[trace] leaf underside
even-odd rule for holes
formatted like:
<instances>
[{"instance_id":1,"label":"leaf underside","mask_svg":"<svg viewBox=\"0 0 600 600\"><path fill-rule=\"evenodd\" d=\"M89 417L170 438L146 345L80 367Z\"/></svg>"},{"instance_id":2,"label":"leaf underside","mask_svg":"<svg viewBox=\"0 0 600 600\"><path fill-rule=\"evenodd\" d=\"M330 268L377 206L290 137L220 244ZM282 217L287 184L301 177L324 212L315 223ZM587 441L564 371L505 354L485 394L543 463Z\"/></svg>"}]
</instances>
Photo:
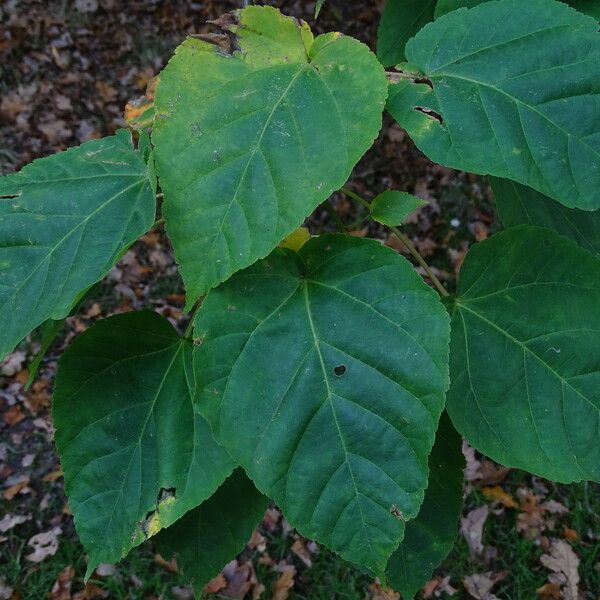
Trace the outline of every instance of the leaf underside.
<instances>
[{"instance_id":1,"label":"leaf underside","mask_svg":"<svg viewBox=\"0 0 600 600\"><path fill-rule=\"evenodd\" d=\"M354 39L334 33L313 37L308 27L270 7L250 7L235 14L240 24L230 26L240 49L226 55L221 49L196 38L185 40L160 76L156 97L156 121L153 133L158 173L165 196L164 215L187 290L189 307L201 295L236 272L268 254L282 239L302 224L306 216L346 181L353 167L378 134L388 86L382 67L367 47Z\"/></svg>"},{"instance_id":2,"label":"leaf underside","mask_svg":"<svg viewBox=\"0 0 600 600\"><path fill-rule=\"evenodd\" d=\"M402 594L403 598L413 598L416 594L430 579L435 569L451 551L456 540L458 529L458 521L462 508L464 458L462 454L462 438L453 427L446 413L443 413L436 435L436 440L429 459L429 484L418 516L407 524L404 539L398 549L389 560L386 572L391 586Z\"/></svg>"},{"instance_id":3,"label":"leaf underside","mask_svg":"<svg viewBox=\"0 0 600 600\"><path fill-rule=\"evenodd\" d=\"M160 532L155 539L156 546L162 555L169 558L176 554L178 565L191 582L198 597L200 597L204 586L221 571L224 566L241 552L261 520L267 508L267 498L258 492L255 487L241 469L237 469L208 500L186 514L174 524Z\"/></svg>"},{"instance_id":4,"label":"leaf underside","mask_svg":"<svg viewBox=\"0 0 600 600\"><path fill-rule=\"evenodd\" d=\"M106 274L128 246L152 225L155 209L153 183L143 158L133 147L130 134L122 131L114 136L88 142L79 147L34 161L19 172L0 178L0 330L0 358L12 350L16 344L32 330L49 318L59 320L66 317L80 294Z\"/></svg>"},{"instance_id":5,"label":"leaf underside","mask_svg":"<svg viewBox=\"0 0 600 600\"><path fill-rule=\"evenodd\" d=\"M571 239L590 252L600 255L600 210L592 211L584 211L577 209L570 209L530 188L509 180L491 177L490 181L499 217L505 227L510 227L523 224L537 225L553 230L562 235Z\"/></svg>"},{"instance_id":6,"label":"leaf underside","mask_svg":"<svg viewBox=\"0 0 600 600\"><path fill-rule=\"evenodd\" d=\"M388 109L424 153L435 162L476 173L505 177L529 186L569 207L592 210L600 207L600 40L597 21L553 0L500 0L481 4L473 9L451 12L425 27L407 44L407 60L427 78L427 83L414 83L405 79L391 85Z\"/></svg>"},{"instance_id":7,"label":"leaf underside","mask_svg":"<svg viewBox=\"0 0 600 600\"><path fill-rule=\"evenodd\" d=\"M452 383L447 402L447 408L456 428L474 446L498 462L564 483L583 480L600 480L600 266L600 259L556 233L538 227L520 226L503 232L476 246L468 253L460 273L458 298L453 313L450 369Z\"/></svg>"},{"instance_id":8,"label":"leaf underside","mask_svg":"<svg viewBox=\"0 0 600 600\"><path fill-rule=\"evenodd\" d=\"M402 538L405 523L393 514L395 506L408 520L417 514L427 482L427 459L445 399L448 317L436 295L420 278L405 259L376 242L336 235L325 235L309 240L298 253L282 249L237 275L208 295L195 320L195 370L197 381L197 406L211 423L215 434L258 486L281 507L290 523L304 535L325 544L352 562L382 576L388 558Z\"/></svg>"},{"instance_id":9,"label":"leaf underside","mask_svg":"<svg viewBox=\"0 0 600 600\"><path fill-rule=\"evenodd\" d=\"M79 537L89 555L88 576L100 562L116 562L126 555L130 549L169 525L210 496L231 472L234 467L226 452L214 442L208 423L194 410L192 399L193 377L191 344L182 340L168 321L156 313L144 311L123 314L104 319L76 338L60 358L53 403L53 417L56 430L55 438L65 476L65 484Z\"/></svg>"}]
</instances>

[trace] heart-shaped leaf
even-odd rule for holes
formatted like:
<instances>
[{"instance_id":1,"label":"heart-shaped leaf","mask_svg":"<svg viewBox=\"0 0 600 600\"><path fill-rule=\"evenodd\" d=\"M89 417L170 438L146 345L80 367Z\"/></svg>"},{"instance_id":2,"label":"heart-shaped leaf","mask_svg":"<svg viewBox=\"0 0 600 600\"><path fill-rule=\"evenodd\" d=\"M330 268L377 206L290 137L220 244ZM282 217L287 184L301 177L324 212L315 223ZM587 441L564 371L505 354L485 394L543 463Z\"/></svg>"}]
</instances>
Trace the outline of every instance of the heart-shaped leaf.
<instances>
[{"instance_id":1,"label":"heart-shaped leaf","mask_svg":"<svg viewBox=\"0 0 600 600\"><path fill-rule=\"evenodd\" d=\"M467 255L460 274L458 298L453 311L451 353L451 385L447 407L456 429L474 446L498 462L564 483L588 479L600 481L600 395L600 259L556 233L538 227L518 226L499 234L473 247Z\"/></svg>"},{"instance_id":2,"label":"heart-shaped leaf","mask_svg":"<svg viewBox=\"0 0 600 600\"><path fill-rule=\"evenodd\" d=\"M382 67L367 47L354 39L334 33L314 38L307 25L282 15L271 7L251 7L234 14L228 27L236 40L231 55L214 45L192 37L182 44L161 75L156 95L156 122L153 136L161 185L165 195L164 213L188 294L188 307L200 295L227 278L236 271L267 255L284 237L301 225L305 217L346 181L353 167L378 134L388 86Z\"/></svg>"},{"instance_id":3,"label":"heart-shaped leaf","mask_svg":"<svg viewBox=\"0 0 600 600\"><path fill-rule=\"evenodd\" d=\"M464 458L462 454L462 439L452 425L446 413L443 413L436 435L436 440L429 459L429 484L418 516L407 524L404 538L398 549L391 557L387 569L388 579L393 588L401 593L403 598L412 598L430 579L434 571L452 549L456 540L458 529L458 520L462 510Z\"/></svg>"},{"instance_id":4,"label":"heart-shaped leaf","mask_svg":"<svg viewBox=\"0 0 600 600\"><path fill-rule=\"evenodd\" d=\"M169 558L176 555L178 565L193 584L197 597L200 598L204 587L224 566L241 552L261 520L267 507L267 498L258 492L253 484L244 473L242 469L237 469L208 500L186 514L174 524L160 532L155 538L155 542L162 555Z\"/></svg>"},{"instance_id":5,"label":"heart-shaped leaf","mask_svg":"<svg viewBox=\"0 0 600 600\"><path fill-rule=\"evenodd\" d=\"M481 4L473 9L451 12L425 27L407 45L407 60L421 73L415 76L418 84L404 78L390 87L389 110L429 158L444 165L473 172L508 178L529 186L567 206L590 210L600 207L600 38L597 21L556 0L500 0Z\"/></svg>"},{"instance_id":6,"label":"heart-shaped leaf","mask_svg":"<svg viewBox=\"0 0 600 600\"><path fill-rule=\"evenodd\" d=\"M568 208L530 188L509 180L491 177L490 181L494 196L499 218L506 227L510 227L523 224L539 225L557 232L576 241L579 245L596 254L600 254L600 210L592 211L586 211Z\"/></svg>"},{"instance_id":7,"label":"heart-shaped leaf","mask_svg":"<svg viewBox=\"0 0 600 600\"><path fill-rule=\"evenodd\" d=\"M263 493L273 498L297 530L339 552L345 558L383 577L386 561L402 539L405 520L417 515L427 483L427 458L432 446L447 387L448 316L434 291L428 287L404 258L375 241L327 234L310 240L297 252L279 249L208 294L195 320L195 370L197 378L197 407L209 418L214 432Z\"/></svg>"},{"instance_id":8,"label":"heart-shaped leaf","mask_svg":"<svg viewBox=\"0 0 600 600\"><path fill-rule=\"evenodd\" d=\"M130 549L169 525L210 496L231 472L234 467L226 451L214 442L208 423L194 410L191 394L193 379L191 344L181 339L168 321L156 313L146 311L118 315L101 321L76 338L60 358L53 403L53 414L57 444L65 477L65 485L78 534L89 556L88 576L100 562L114 562L126 555Z\"/></svg>"},{"instance_id":9,"label":"heart-shaped leaf","mask_svg":"<svg viewBox=\"0 0 600 600\"><path fill-rule=\"evenodd\" d=\"M66 317L80 294L106 274L128 246L152 225L155 211L154 181L141 153L133 148L131 134L121 130L117 135L85 143L81 146L33 162L17 173L0 178L0 330L0 358L12 350L25 335L49 318L59 320Z\"/></svg>"}]
</instances>

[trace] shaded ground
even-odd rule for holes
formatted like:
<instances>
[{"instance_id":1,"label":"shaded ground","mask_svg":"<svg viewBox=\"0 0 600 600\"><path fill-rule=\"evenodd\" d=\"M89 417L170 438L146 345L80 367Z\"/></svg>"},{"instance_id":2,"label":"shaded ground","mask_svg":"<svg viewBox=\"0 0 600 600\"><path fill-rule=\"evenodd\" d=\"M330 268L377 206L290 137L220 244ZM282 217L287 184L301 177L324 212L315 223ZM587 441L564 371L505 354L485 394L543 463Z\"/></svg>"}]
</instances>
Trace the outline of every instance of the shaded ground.
<instances>
[{"instance_id":1,"label":"shaded ground","mask_svg":"<svg viewBox=\"0 0 600 600\"><path fill-rule=\"evenodd\" d=\"M75 535L63 492L61 471L52 443L50 398L57 357L69 340L96 319L118 312L148 306L182 325L183 290L166 237L160 229L150 232L130 250L75 317L68 319L64 332L43 363L38 379L28 392L24 388L28 366L39 344L34 333L0 367L0 599L87 598L143 599L192 597L175 565L161 560L148 542L117 567L103 566L84 590L85 557ZM0 174L11 172L34 158L113 132L122 122L122 110L127 100L142 94L148 80L161 69L173 48L189 33L201 31L205 21L241 4L233 1L187 2L151 0L123 3L116 0L68 0L43 2L7 0L0 2ZM502 599L563 598L565 588L578 576L582 598L597 600L600 589L600 488L596 485L559 486L484 462L467 448L466 499L462 531L457 547L422 593L423 598L440 597ZM409 191L431 202L405 229L448 287L453 288L456 272L469 245L486 237L497 227L488 189L481 179L431 164L414 148L401 129L388 120L375 146L356 167L349 185L367 198L389 187ZM216 597L238 597L332 599L396 599L339 559L298 537L276 510L271 509L242 556L211 584ZM380 2L330 0L315 30L339 29L373 45ZM356 235L366 235L357 212L341 194L332 198L339 214ZM283 0L271 3L312 23L314 2ZM308 223L314 233L336 229L325 204ZM560 572L553 574L544 556L553 556ZM372 227L368 234L385 238L385 231Z\"/></svg>"}]
</instances>

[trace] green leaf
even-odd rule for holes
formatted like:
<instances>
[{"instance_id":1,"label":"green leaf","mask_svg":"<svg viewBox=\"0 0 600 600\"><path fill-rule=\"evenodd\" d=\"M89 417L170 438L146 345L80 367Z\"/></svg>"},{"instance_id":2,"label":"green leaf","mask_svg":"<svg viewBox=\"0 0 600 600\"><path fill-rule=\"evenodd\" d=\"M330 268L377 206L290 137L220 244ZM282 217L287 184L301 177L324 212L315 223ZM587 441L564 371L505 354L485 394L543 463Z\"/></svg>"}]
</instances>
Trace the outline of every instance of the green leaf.
<instances>
[{"instance_id":1,"label":"green leaf","mask_svg":"<svg viewBox=\"0 0 600 600\"><path fill-rule=\"evenodd\" d=\"M409 520L417 514L427 483L427 463L447 387L448 316L434 291L427 286L404 258L378 242L339 235L324 235L307 242L297 253L281 248L208 294L195 320L195 369L197 380L196 406L207 416L217 436L262 491L281 507L290 523L301 532L340 553L344 558L383 577L386 561L402 539L404 522L393 514L395 506Z\"/></svg>"},{"instance_id":2,"label":"green leaf","mask_svg":"<svg viewBox=\"0 0 600 600\"><path fill-rule=\"evenodd\" d=\"M353 167L379 132L388 83L381 65L367 47L352 38L333 33L314 38L308 27L270 7L252 6L232 16L241 23L230 27L239 48L230 56L217 47L195 38L185 40L160 76L156 99L157 120L153 134L158 171L165 196L164 213L188 294L188 307L204 292L270 252L286 236L296 229L311 211L345 183Z\"/></svg>"},{"instance_id":3,"label":"green leaf","mask_svg":"<svg viewBox=\"0 0 600 600\"><path fill-rule=\"evenodd\" d=\"M568 5L569 4L574 8L581 12L600 20L600 3L596 0L567 0Z\"/></svg>"},{"instance_id":4,"label":"green leaf","mask_svg":"<svg viewBox=\"0 0 600 600\"><path fill-rule=\"evenodd\" d=\"M459 291L452 318L451 384L447 408L456 428L472 445L502 464L523 469L546 478L566 483L588 479L600 481L600 397L598 393L600 379L600 259L565 238L545 229L519 225L474 246L467 255L460 274Z\"/></svg>"},{"instance_id":5,"label":"green leaf","mask_svg":"<svg viewBox=\"0 0 600 600\"><path fill-rule=\"evenodd\" d=\"M590 212L567 208L551 199L530 188L508 180L491 177L490 181L494 196L499 218L506 227L510 227L522 224L538 225L555 231L560 234L573 240L586 249L596 254L600 254L600 210Z\"/></svg>"},{"instance_id":6,"label":"green leaf","mask_svg":"<svg viewBox=\"0 0 600 600\"><path fill-rule=\"evenodd\" d=\"M459 518L462 508L464 458L461 451L462 439L452 425L446 413L443 413L429 460L429 485L426 491L423 504L417 517L407 524L404 540L390 559L387 569L388 579L393 588L400 592L403 598L413 598L416 594L431 578L434 571L453 548L457 535Z\"/></svg>"},{"instance_id":7,"label":"green leaf","mask_svg":"<svg viewBox=\"0 0 600 600\"><path fill-rule=\"evenodd\" d=\"M379 25L377 45L377 56L384 66L389 67L405 61L405 47L407 42L425 25L433 20L437 0L388 0Z\"/></svg>"},{"instance_id":8,"label":"green leaf","mask_svg":"<svg viewBox=\"0 0 600 600\"><path fill-rule=\"evenodd\" d=\"M318 17L323 6L325 2L325 0L317 0L315 7L315 18L317 18Z\"/></svg>"},{"instance_id":9,"label":"green leaf","mask_svg":"<svg viewBox=\"0 0 600 600\"><path fill-rule=\"evenodd\" d=\"M376 197L371 204L371 217L376 221L385 225L392 226L398 226L404 223L409 216L423 206L427 205L427 202L408 193L392 190L387 190Z\"/></svg>"},{"instance_id":10,"label":"green leaf","mask_svg":"<svg viewBox=\"0 0 600 600\"><path fill-rule=\"evenodd\" d=\"M35 356L28 366L28 375L25 387L26 391L29 388L35 379L41 363L49 349L51 347L62 330L66 319L56 320L49 319L42 324L39 329L41 339L40 342L40 348Z\"/></svg>"},{"instance_id":11,"label":"green leaf","mask_svg":"<svg viewBox=\"0 0 600 600\"><path fill-rule=\"evenodd\" d=\"M435 10L435 17L436 19L450 12L463 8L473 8L478 5L488 1L489 0L438 0Z\"/></svg>"},{"instance_id":12,"label":"green leaf","mask_svg":"<svg viewBox=\"0 0 600 600\"><path fill-rule=\"evenodd\" d=\"M48 319L59 320L68 315L79 294L105 275L128 246L152 225L155 211L155 195L148 168L140 154L134 150L130 134L123 130L115 136L88 142L77 148L35 161L18 173L0 178L0 327L2 334L0 341L0 358L11 351L17 343L33 329Z\"/></svg>"},{"instance_id":13,"label":"green leaf","mask_svg":"<svg viewBox=\"0 0 600 600\"><path fill-rule=\"evenodd\" d=\"M489 0L439 0L435 10L435 17L436 19L452 11L462 8L472 8ZM570 5L581 12L600 20L600 2L597 0L565 0L565 3Z\"/></svg>"},{"instance_id":14,"label":"green leaf","mask_svg":"<svg viewBox=\"0 0 600 600\"><path fill-rule=\"evenodd\" d=\"M513 179L569 206L590 210L600 207L600 41L597 21L553 0L500 0L482 4L472 9L451 12L425 27L407 46L407 59L421 71L426 83L414 83L406 78L390 86L389 110L425 154L434 161L454 168Z\"/></svg>"},{"instance_id":15,"label":"green leaf","mask_svg":"<svg viewBox=\"0 0 600 600\"><path fill-rule=\"evenodd\" d=\"M205 585L222 570L223 566L233 559L242 551L267 509L267 498L258 492L253 484L244 473L242 469L237 469L208 500L189 512L174 524L160 532L154 540L161 555L171 558L177 554L177 564L192 583L198 599Z\"/></svg>"},{"instance_id":16,"label":"green leaf","mask_svg":"<svg viewBox=\"0 0 600 600\"><path fill-rule=\"evenodd\" d=\"M53 416L56 429L55 440L60 453L67 494L79 537L89 555L88 576L100 562L114 562L125 556L129 550L170 524L209 497L232 471L233 466L226 452L214 442L209 426L194 409L192 400L193 372L191 344L181 339L167 320L156 313L144 311L122 314L104 319L76 338L60 358L53 403Z\"/></svg>"}]
</instances>

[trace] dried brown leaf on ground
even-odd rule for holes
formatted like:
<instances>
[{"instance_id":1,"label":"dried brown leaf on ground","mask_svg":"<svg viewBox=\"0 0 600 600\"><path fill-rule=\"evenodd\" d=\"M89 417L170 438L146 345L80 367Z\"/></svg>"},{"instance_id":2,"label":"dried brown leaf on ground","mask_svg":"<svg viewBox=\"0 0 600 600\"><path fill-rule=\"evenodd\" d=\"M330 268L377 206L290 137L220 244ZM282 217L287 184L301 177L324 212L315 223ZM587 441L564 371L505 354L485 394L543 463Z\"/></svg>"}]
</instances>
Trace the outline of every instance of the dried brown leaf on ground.
<instances>
[{"instance_id":1,"label":"dried brown leaf on ground","mask_svg":"<svg viewBox=\"0 0 600 600\"><path fill-rule=\"evenodd\" d=\"M291 547L291 551L309 568L313 567L312 566L312 561L309 552L303 539L302 538L298 538Z\"/></svg>"},{"instance_id":2,"label":"dried brown leaf on ground","mask_svg":"<svg viewBox=\"0 0 600 600\"><path fill-rule=\"evenodd\" d=\"M227 584L225 588L220 591L221 595L230 598L237 598L241 600L251 591L257 587L261 587L258 581L251 561L240 563L235 559L225 566L222 573L226 580Z\"/></svg>"},{"instance_id":3,"label":"dried brown leaf on ground","mask_svg":"<svg viewBox=\"0 0 600 600\"><path fill-rule=\"evenodd\" d=\"M547 583L542 586L536 590L536 594L537 594L540 600L562 600L563 595L560 586L557 584L551 583Z\"/></svg>"},{"instance_id":4,"label":"dried brown leaf on ground","mask_svg":"<svg viewBox=\"0 0 600 600\"><path fill-rule=\"evenodd\" d=\"M33 536L28 540L27 545L31 547L33 551L25 557L27 560L37 563L42 561L48 557L53 555L57 552L59 543L58 540L58 536L62 533L62 529L59 527L55 527L48 531L37 534Z\"/></svg>"},{"instance_id":5,"label":"dried brown leaf on ground","mask_svg":"<svg viewBox=\"0 0 600 600\"><path fill-rule=\"evenodd\" d=\"M72 596L71 595L72 580L75 575L75 571L72 566L69 565L60 572L51 590L47 595L48 600L71 600Z\"/></svg>"},{"instance_id":6,"label":"dried brown leaf on ground","mask_svg":"<svg viewBox=\"0 0 600 600\"><path fill-rule=\"evenodd\" d=\"M215 593L219 592L227 587L227 581L222 573L221 573L207 583L204 589L204 594Z\"/></svg>"},{"instance_id":7,"label":"dried brown leaf on ground","mask_svg":"<svg viewBox=\"0 0 600 600\"><path fill-rule=\"evenodd\" d=\"M13 596L13 587L4 584L3 580L0 580L0 600L10 600Z\"/></svg>"},{"instance_id":8,"label":"dried brown leaf on ground","mask_svg":"<svg viewBox=\"0 0 600 600\"><path fill-rule=\"evenodd\" d=\"M568 542L558 539L552 539L549 553L541 556L540 561L545 567L552 571L548 578L549 582L561 586L565 600L578 600L579 590L579 575L578 571L579 563L579 559Z\"/></svg>"},{"instance_id":9,"label":"dried brown leaf on ground","mask_svg":"<svg viewBox=\"0 0 600 600\"><path fill-rule=\"evenodd\" d=\"M502 487L498 486L489 486L483 488L482 492L487 499L493 502L497 502L508 508L518 508L519 504L515 501L511 494L505 491Z\"/></svg>"},{"instance_id":10,"label":"dried brown leaf on ground","mask_svg":"<svg viewBox=\"0 0 600 600\"><path fill-rule=\"evenodd\" d=\"M450 576L445 577L437 577L431 580L423 587L422 592L423 598L428 599L435 597L439 597L443 595L453 596L459 591L450 585Z\"/></svg>"},{"instance_id":11,"label":"dried brown leaf on ground","mask_svg":"<svg viewBox=\"0 0 600 600\"><path fill-rule=\"evenodd\" d=\"M484 505L469 512L465 517L461 518L460 532L464 537L470 549L472 557L479 558L484 554L484 546L482 541L483 529L485 523L489 515L489 507Z\"/></svg>"},{"instance_id":12,"label":"dried brown leaf on ground","mask_svg":"<svg viewBox=\"0 0 600 600\"><path fill-rule=\"evenodd\" d=\"M26 360L26 356L24 352L18 351L8 355L0 364L0 374L5 376L10 377L22 370L22 363Z\"/></svg>"},{"instance_id":13,"label":"dried brown leaf on ground","mask_svg":"<svg viewBox=\"0 0 600 600\"><path fill-rule=\"evenodd\" d=\"M508 574L504 572L499 574L486 573L484 574L475 574L468 576L463 579L463 583L469 595L477 600L500 600L496 595L491 592L496 583L505 577Z\"/></svg>"},{"instance_id":14,"label":"dried brown leaf on ground","mask_svg":"<svg viewBox=\"0 0 600 600\"><path fill-rule=\"evenodd\" d=\"M281 571L281 573L274 585L271 600L287 600L290 592L294 585L296 570L294 566L285 564L283 565L280 564L275 569Z\"/></svg>"},{"instance_id":15,"label":"dried brown leaf on ground","mask_svg":"<svg viewBox=\"0 0 600 600\"><path fill-rule=\"evenodd\" d=\"M4 533L25 522L31 520L31 515L16 515L6 514L0 521L0 533Z\"/></svg>"},{"instance_id":16,"label":"dried brown leaf on ground","mask_svg":"<svg viewBox=\"0 0 600 600\"><path fill-rule=\"evenodd\" d=\"M16 483L10 485L3 491L3 495L4 499L11 501L16 495L26 490L30 482L30 478L26 476L22 476Z\"/></svg>"},{"instance_id":17,"label":"dried brown leaf on ground","mask_svg":"<svg viewBox=\"0 0 600 600\"><path fill-rule=\"evenodd\" d=\"M363 600L400 600L400 594L396 592L390 588L386 589L382 587L378 579L368 587L369 595Z\"/></svg>"}]
</instances>

